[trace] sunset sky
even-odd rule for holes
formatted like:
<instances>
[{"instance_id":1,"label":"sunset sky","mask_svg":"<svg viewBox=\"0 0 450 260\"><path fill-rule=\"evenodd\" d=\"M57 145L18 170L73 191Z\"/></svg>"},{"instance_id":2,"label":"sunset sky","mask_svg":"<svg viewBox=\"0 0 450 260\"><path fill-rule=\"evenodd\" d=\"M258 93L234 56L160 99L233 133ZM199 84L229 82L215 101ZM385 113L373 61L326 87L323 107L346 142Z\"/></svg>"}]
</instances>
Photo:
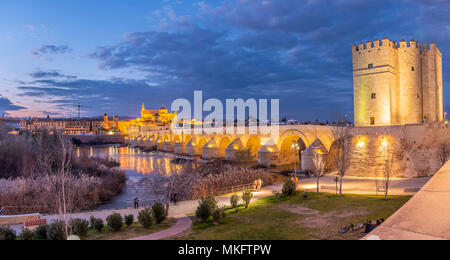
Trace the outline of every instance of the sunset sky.
<instances>
[{"instance_id":1,"label":"sunset sky","mask_svg":"<svg viewBox=\"0 0 450 260\"><path fill-rule=\"evenodd\" d=\"M106 112L123 116L137 116L143 101L149 109L169 106L176 97L192 99L194 90L203 90L205 98L257 98L280 98L281 115L301 120L332 120L336 112L353 115L353 101L351 44L387 37L393 40L412 39L428 42L434 41L443 54L444 80L444 111L450 111L449 97L450 17L450 1L400 0L392 1L332 0L240 0L210 1L165 0L159 1L125 0L2 0L0 4L0 112L19 117L37 116L68 117L77 115L75 106L80 102L83 106L83 116L99 116Z\"/></svg>"}]
</instances>

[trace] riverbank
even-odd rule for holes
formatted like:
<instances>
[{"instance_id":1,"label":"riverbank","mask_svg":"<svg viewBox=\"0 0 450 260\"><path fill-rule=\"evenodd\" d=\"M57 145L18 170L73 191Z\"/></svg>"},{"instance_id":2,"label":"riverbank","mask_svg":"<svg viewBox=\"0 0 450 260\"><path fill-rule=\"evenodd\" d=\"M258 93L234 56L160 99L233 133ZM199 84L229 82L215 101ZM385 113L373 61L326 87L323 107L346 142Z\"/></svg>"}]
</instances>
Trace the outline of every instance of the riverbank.
<instances>
[{"instance_id":1,"label":"riverbank","mask_svg":"<svg viewBox=\"0 0 450 260\"><path fill-rule=\"evenodd\" d=\"M429 180L427 179L394 179L391 184L393 188L391 189L390 194L392 196L411 196L415 194L415 192L405 192L404 187L419 189ZM169 217L174 218L179 218L194 214L198 205L198 200L190 200L186 201L183 201L176 204L170 203ZM92 216L106 220L106 217L115 212L124 215L128 215L133 214L137 218L139 210L132 208L128 208L124 209L116 209L75 213L71 215L74 218L88 219ZM343 189L344 194L350 194L354 193L353 186L369 187L367 190L359 190L360 194L375 196L377 193L375 189L370 188L372 184L372 179L368 178L358 178L360 184L358 184L353 177L345 177ZM275 192L281 192L282 184L278 184L262 188L261 192L254 192L253 202L254 201L272 196ZM216 197L219 205L219 207L228 206L230 205L229 201L232 194L225 195ZM60 219L60 215L42 215L50 222ZM327 178L323 178L322 183L327 186L332 184L332 177L330 176ZM22 225L17 225L12 227L17 231L21 232ZM301 186L309 182L303 181L299 186L299 190L304 190ZM321 192L327 192L334 193L334 191L325 189ZM312 178L310 181L314 181Z\"/></svg>"}]
</instances>

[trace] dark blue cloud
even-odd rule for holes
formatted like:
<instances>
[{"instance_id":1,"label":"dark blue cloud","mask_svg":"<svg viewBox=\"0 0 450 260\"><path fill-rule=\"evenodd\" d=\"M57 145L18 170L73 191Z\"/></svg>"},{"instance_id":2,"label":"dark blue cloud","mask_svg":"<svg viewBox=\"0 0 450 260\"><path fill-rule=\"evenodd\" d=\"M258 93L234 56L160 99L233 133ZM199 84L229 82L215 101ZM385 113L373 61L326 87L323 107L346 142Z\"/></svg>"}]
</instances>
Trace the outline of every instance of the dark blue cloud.
<instances>
[{"instance_id":1,"label":"dark blue cloud","mask_svg":"<svg viewBox=\"0 0 450 260\"><path fill-rule=\"evenodd\" d=\"M0 95L0 113L6 113L6 115L8 111L15 111L25 109L27 108L19 106L13 104L9 99Z\"/></svg>"},{"instance_id":2,"label":"dark blue cloud","mask_svg":"<svg viewBox=\"0 0 450 260\"><path fill-rule=\"evenodd\" d=\"M73 79L77 78L77 76L67 75L63 74L60 72L56 70L50 70L46 71L38 70L30 74L31 77L36 79L45 78L64 78Z\"/></svg>"},{"instance_id":3,"label":"dark blue cloud","mask_svg":"<svg viewBox=\"0 0 450 260\"><path fill-rule=\"evenodd\" d=\"M43 45L38 48L32 51L32 55L40 57L44 56L58 54L63 54L70 53L73 51L72 50L69 46L65 45L55 46L57 45Z\"/></svg>"}]
</instances>

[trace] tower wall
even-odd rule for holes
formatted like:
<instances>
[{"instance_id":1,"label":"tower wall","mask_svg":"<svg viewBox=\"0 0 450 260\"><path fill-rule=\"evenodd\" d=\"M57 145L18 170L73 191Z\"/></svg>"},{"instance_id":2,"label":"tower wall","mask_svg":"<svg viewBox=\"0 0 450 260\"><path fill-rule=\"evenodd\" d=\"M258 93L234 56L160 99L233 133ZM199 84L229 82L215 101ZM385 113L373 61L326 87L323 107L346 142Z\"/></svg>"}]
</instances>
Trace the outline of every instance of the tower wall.
<instances>
[{"instance_id":1,"label":"tower wall","mask_svg":"<svg viewBox=\"0 0 450 260\"><path fill-rule=\"evenodd\" d=\"M420 44L414 41L407 42L405 41L400 41L398 48L399 72L400 106L400 124L416 124L422 122L422 75L421 52L421 48Z\"/></svg>"},{"instance_id":2,"label":"tower wall","mask_svg":"<svg viewBox=\"0 0 450 260\"><path fill-rule=\"evenodd\" d=\"M422 69L423 103L423 118L425 122L442 121L443 119L443 107L442 84L442 56L440 52L434 44L430 44L430 46L424 45L424 49L422 53Z\"/></svg>"},{"instance_id":3,"label":"tower wall","mask_svg":"<svg viewBox=\"0 0 450 260\"><path fill-rule=\"evenodd\" d=\"M356 126L380 126L414 124L419 124L425 122L443 121L443 108L442 55L435 44L424 44L422 48L420 44L412 40L408 42L402 40L399 44L385 38L381 41L368 42L365 44L361 43L352 47L354 92L354 113Z\"/></svg>"},{"instance_id":4,"label":"tower wall","mask_svg":"<svg viewBox=\"0 0 450 260\"><path fill-rule=\"evenodd\" d=\"M373 125L377 126L399 124L399 99L398 76L398 67L397 50L394 42L384 38L383 41L368 42L365 44L354 45L352 50L353 56L354 101L355 126L368 126Z\"/></svg>"}]
</instances>

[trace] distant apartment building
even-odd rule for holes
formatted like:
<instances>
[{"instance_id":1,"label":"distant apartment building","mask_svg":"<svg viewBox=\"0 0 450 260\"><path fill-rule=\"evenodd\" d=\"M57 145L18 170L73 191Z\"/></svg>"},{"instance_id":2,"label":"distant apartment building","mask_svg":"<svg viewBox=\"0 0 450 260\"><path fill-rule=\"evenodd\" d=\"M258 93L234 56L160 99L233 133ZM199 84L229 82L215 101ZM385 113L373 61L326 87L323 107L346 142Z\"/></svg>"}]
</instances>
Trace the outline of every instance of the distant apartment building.
<instances>
[{"instance_id":1,"label":"distant apartment building","mask_svg":"<svg viewBox=\"0 0 450 260\"><path fill-rule=\"evenodd\" d=\"M20 130L28 132L57 132L62 133L65 135L77 135L96 134L100 134L103 132L105 125L104 120L98 119L53 119L47 118L45 119L38 119L22 120L20 123Z\"/></svg>"}]
</instances>

